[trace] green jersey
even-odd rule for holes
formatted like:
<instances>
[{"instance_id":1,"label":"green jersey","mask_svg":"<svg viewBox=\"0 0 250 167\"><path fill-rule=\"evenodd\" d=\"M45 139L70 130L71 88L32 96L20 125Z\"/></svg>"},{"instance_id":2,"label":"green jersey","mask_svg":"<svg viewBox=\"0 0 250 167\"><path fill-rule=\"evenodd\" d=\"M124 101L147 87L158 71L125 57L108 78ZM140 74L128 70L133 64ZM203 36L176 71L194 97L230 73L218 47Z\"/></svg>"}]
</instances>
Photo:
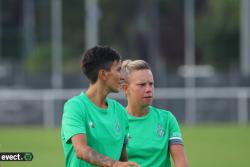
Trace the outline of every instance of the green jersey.
<instances>
[{"instance_id":1,"label":"green jersey","mask_svg":"<svg viewBox=\"0 0 250 167\"><path fill-rule=\"evenodd\" d=\"M170 155L169 150L169 145L174 144L182 144L182 140L179 126L176 119L171 112L150 106L148 114L142 117L134 117L128 114L129 124L129 133L128 138L129 140L127 146L127 154L129 161L137 162L141 167L171 167Z\"/></svg>"},{"instance_id":2,"label":"green jersey","mask_svg":"<svg viewBox=\"0 0 250 167\"><path fill-rule=\"evenodd\" d=\"M107 98L107 102L108 108L106 109L100 108L93 103L86 95L85 93L81 93L81 94L70 99L65 103L62 121L61 137L65 155L66 159L65 166L68 167L86 167L95 166L83 160L78 159L74 150L71 140L72 137L77 134L85 134L87 138L87 144L93 149L99 153L111 158L115 160L119 160L122 150L123 145L127 136L128 130L128 121L124 107L120 104L114 100Z\"/></svg>"}]
</instances>

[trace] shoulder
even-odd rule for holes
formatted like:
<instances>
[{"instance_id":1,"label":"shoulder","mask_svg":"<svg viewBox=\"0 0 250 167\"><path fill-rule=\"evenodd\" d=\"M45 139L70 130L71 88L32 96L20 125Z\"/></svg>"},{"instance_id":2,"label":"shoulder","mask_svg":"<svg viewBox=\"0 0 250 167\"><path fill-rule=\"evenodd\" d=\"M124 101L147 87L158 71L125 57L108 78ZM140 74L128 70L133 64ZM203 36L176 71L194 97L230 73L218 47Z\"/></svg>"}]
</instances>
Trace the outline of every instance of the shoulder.
<instances>
[{"instance_id":1,"label":"shoulder","mask_svg":"<svg viewBox=\"0 0 250 167\"><path fill-rule=\"evenodd\" d=\"M125 109L123 105L118 102L118 101L114 99L109 98L107 99L109 104L110 104L114 107L116 108L114 109L118 109L126 111L125 110Z\"/></svg>"},{"instance_id":2,"label":"shoulder","mask_svg":"<svg viewBox=\"0 0 250 167\"><path fill-rule=\"evenodd\" d=\"M162 117L167 117L170 118L175 116L171 113L171 111L159 108L152 106L150 106L150 110L154 113L160 115Z\"/></svg>"},{"instance_id":3,"label":"shoulder","mask_svg":"<svg viewBox=\"0 0 250 167\"><path fill-rule=\"evenodd\" d=\"M111 108L110 109L114 111L116 113L120 115L122 115L122 117L127 117L127 113L125 107L120 103L114 99L108 98L108 102Z\"/></svg>"},{"instance_id":4,"label":"shoulder","mask_svg":"<svg viewBox=\"0 0 250 167\"><path fill-rule=\"evenodd\" d=\"M156 116L154 117L156 117L162 121L168 124L172 124L177 122L177 120L173 113L171 111L159 108L158 108L151 106L150 107L151 112Z\"/></svg>"},{"instance_id":5,"label":"shoulder","mask_svg":"<svg viewBox=\"0 0 250 167\"><path fill-rule=\"evenodd\" d=\"M170 134L174 136L178 135L181 136L178 122L175 116L168 110L166 110L158 108L152 107L152 111L154 111L155 115L157 114L158 119L159 119L169 133L172 133Z\"/></svg>"},{"instance_id":6,"label":"shoulder","mask_svg":"<svg viewBox=\"0 0 250 167\"><path fill-rule=\"evenodd\" d=\"M75 96L67 100L64 104L64 113L71 112L69 113L75 112L80 113L84 111L85 111L87 104L84 103L86 103L84 99L85 98L81 96L83 95L77 95L79 96Z\"/></svg>"},{"instance_id":7,"label":"shoulder","mask_svg":"<svg viewBox=\"0 0 250 167\"><path fill-rule=\"evenodd\" d=\"M64 106L73 105L79 105L81 102L81 95L77 95L79 96L75 96L69 99L65 102Z\"/></svg>"}]
</instances>

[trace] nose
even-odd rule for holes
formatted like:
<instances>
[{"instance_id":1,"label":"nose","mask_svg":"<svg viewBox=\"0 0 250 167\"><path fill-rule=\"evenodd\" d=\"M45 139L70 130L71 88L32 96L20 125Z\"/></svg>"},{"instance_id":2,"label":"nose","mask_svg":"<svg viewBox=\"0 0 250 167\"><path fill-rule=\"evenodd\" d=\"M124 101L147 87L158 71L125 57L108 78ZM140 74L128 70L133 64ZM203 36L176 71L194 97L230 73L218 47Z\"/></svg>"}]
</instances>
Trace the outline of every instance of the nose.
<instances>
[{"instance_id":1,"label":"nose","mask_svg":"<svg viewBox=\"0 0 250 167\"><path fill-rule=\"evenodd\" d=\"M153 86L149 84L147 84L146 87L146 93L151 93L153 89Z\"/></svg>"},{"instance_id":2,"label":"nose","mask_svg":"<svg viewBox=\"0 0 250 167\"><path fill-rule=\"evenodd\" d=\"M121 84L125 82L125 81L124 77L120 77L120 82Z\"/></svg>"}]
</instances>

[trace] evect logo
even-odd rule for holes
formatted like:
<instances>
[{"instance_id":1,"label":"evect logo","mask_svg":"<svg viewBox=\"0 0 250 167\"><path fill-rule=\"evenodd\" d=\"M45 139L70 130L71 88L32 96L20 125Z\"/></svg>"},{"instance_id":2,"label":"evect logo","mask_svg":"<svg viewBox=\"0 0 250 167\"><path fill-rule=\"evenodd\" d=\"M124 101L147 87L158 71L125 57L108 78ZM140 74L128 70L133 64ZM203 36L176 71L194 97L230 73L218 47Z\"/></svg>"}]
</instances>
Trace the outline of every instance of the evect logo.
<instances>
[{"instance_id":1,"label":"evect logo","mask_svg":"<svg viewBox=\"0 0 250 167\"><path fill-rule=\"evenodd\" d=\"M33 157L33 154L29 152L0 152L0 161L32 161Z\"/></svg>"}]
</instances>

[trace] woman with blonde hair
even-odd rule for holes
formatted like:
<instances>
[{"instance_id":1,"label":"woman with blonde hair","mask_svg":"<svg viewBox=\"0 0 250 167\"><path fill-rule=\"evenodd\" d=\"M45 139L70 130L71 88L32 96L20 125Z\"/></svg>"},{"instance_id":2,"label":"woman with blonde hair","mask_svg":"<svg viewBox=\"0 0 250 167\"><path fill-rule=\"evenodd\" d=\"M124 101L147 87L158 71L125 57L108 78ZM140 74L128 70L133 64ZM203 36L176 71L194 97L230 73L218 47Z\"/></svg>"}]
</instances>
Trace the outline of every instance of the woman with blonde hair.
<instances>
[{"instance_id":1,"label":"woman with blonde hair","mask_svg":"<svg viewBox=\"0 0 250 167\"><path fill-rule=\"evenodd\" d=\"M171 167L170 155L172 157L175 167L187 167L188 165L184 150L180 129L177 121L175 117L171 112L151 106L154 95L154 79L150 67L147 62L140 60L131 61L130 59L123 62L121 72L124 81L122 88L127 98L127 114L129 122L129 139L127 147L127 154L129 161L137 162L142 167Z\"/></svg>"}]
</instances>

